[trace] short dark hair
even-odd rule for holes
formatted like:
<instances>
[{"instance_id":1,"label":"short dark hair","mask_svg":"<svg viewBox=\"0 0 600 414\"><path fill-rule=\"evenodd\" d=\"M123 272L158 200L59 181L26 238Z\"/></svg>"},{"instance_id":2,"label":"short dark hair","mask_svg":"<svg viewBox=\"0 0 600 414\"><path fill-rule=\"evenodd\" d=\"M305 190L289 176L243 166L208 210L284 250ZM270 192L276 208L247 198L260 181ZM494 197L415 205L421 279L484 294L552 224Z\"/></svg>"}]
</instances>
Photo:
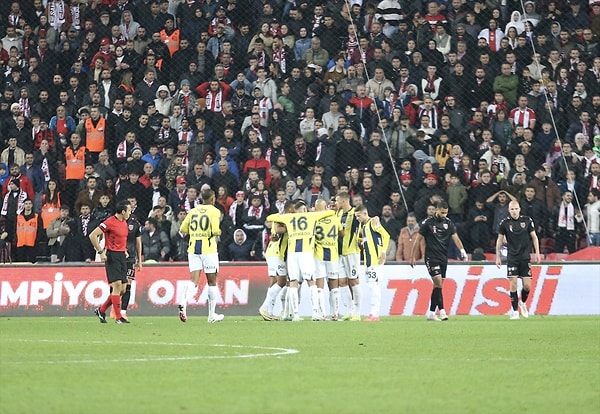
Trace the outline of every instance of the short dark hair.
<instances>
[{"instance_id":1,"label":"short dark hair","mask_svg":"<svg viewBox=\"0 0 600 414\"><path fill-rule=\"evenodd\" d=\"M435 204L436 209L448 209L448 203L445 201L440 201Z\"/></svg>"},{"instance_id":2,"label":"short dark hair","mask_svg":"<svg viewBox=\"0 0 600 414\"><path fill-rule=\"evenodd\" d=\"M368 211L367 207L363 204L359 204L359 205L355 207L355 212L357 212Z\"/></svg>"},{"instance_id":3,"label":"short dark hair","mask_svg":"<svg viewBox=\"0 0 600 414\"><path fill-rule=\"evenodd\" d=\"M116 204L115 211L117 214L121 214L125 211L126 211L128 206L131 206L131 203L127 200L121 200Z\"/></svg>"},{"instance_id":4,"label":"short dark hair","mask_svg":"<svg viewBox=\"0 0 600 414\"><path fill-rule=\"evenodd\" d=\"M215 196L215 194L213 190L211 189L206 189L201 192L201 197L203 201L203 202L207 202L211 200L211 198Z\"/></svg>"}]
</instances>

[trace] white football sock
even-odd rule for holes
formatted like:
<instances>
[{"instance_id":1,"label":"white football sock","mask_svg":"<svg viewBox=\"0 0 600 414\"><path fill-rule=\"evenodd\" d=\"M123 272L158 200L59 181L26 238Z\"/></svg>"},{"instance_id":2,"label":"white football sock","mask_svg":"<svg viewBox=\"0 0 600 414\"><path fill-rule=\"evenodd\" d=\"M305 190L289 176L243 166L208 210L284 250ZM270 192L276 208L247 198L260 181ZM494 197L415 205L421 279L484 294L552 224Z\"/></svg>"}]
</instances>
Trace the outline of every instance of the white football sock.
<instances>
[{"instance_id":1,"label":"white football sock","mask_svg":"<svg viewBox=\"0 0 600 414\"><path fill-rule=\"evenodd\" d=\"M296 287L289 287L288 291L289 313L295 316L298 315L299 299L298 290L300 290Z\"/></svg>"},{"instance_id":2,"label":"white football sock","mask_svg":"<svg viewBox=\"0 0 600 414\"><path fill-rule=\"evenodd\" d=\"M282 317L286 317L289 316L289 287L285 285L280 292L279 296L281 300L282 308Z\"/></svg>"},{"instance_id":3,"label":"white football sock","mask_svg":"<svg viewBox=\"0 0 600 414\"><path fill-rule=\"evenodd\" d=\"M182 296L180 305L186 310L187 306L190 296L193 296L194 293L197 287L197 286L193 284L194 283L190 281L184 285L183 292L183 296Z\"/></svg>"},{"instance_id":4,"label":"white football sock","mask_svg":"<svg viewBox=\"0 0 600 414\"><path fill-rule=\"evenodd\" d=\"M214 316L216 307L216 303L218 298L218 287L216 286L208 286L208 306L209 308L208 313L208 317L211 318Z\"/></svg>"},{"instance_id":5,"label":"white football sock","mask_svg":"<svg viewBox=\"0 0 600 414\"><path fill-rule=\"evenodd\" d=\"M359 284L352 286L353 300L353 310L352 315L360 315L361 309L362 288L360 284Z\"/></svg>"},{"instance_id":6,"label":"white football sock","mask_svg":"<svg viewBox=\"0 0 600 414\"><path fill-rule=\"evenodd\" d=\"M330 292L330 307L331 315L339 315L340 293L340 292L339 288L333 288Z\"/></svg>"},{"instance_id":7,"label":"white football sock","mask_svg":"<svg viewBox=\"0 0 600 414\"><path fill-rule=\"evenodd\" d=\"M320 316L325 316L326 314L325 300L324 289L322 288L317 288L318 300L318 312Z\"/></svg>"},{"instance_id":8,"label":"white football sock","mask_svg":"<svg viewBox=\"0 0 600 414\"><path fill-rule=\"evenodd\" d=\"M371 293L371 300L370 315L375 316L380 316L381 294L381 289L378 282L374 282L372 283L368 283Z\"/></svg>"},{"instance_id":9,"label":"white football sock","mask_svg":"<svg viewBox=\"0 0 600 414\"><path fill-rule=\"evenodd\" d=\"M340 294L342 302L342 304L346 306L347 310L347 314L348 314L352 315L354 311L353 308L354 308L353 303L351 291L349 286L339 287L340 291Z\"/></svg>"},{"instance_id":10,"label":"white football sock","mask_svg":"<svg viewBox=\"0 0 600 414\"><path fill-rule=\"evenodd\" d=\"M261 307L265 309L271 314L273 313L274 304L275 304L277 297L282 289L281 285L280 287L277 283L273 285L267 290L267 295L263 304Z\"/></svg>"},{"instance_id":11,"label":"white football sock","mask_svg":"<svg viewBox=\"0 0 600 414\"><path fill-rule=\"evenodd\" d=\"M309 285L310 293L311 305L313 317L318 315L319 304L318 293L318 289L316 285L311 285L310 287Z\"/></svg>"}]
</instances>

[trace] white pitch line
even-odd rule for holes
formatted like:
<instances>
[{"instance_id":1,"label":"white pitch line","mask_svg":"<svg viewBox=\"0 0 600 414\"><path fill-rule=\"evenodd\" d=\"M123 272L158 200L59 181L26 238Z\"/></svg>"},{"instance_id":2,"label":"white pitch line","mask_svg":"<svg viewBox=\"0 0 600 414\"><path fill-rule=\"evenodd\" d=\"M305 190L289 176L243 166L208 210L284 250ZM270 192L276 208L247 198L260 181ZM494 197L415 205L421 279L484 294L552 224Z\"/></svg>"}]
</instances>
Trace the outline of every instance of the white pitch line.
<instances>
[{"instance_id":1,"label":"white pitch line","mask_svg":"<svg viewBox=\"0 0 600 414\"><path fill-rule=\"evenodd\" d=\"M122 345L149 345L172 346L202 346L226 348L245 349L258 349L276 351L272 352L255 353L234 355L209 355L189 356L167 357L124 358L95 360L94 359L74 360L52 360L30 361L14 361L10 362L4 361L3 364L19 365L42 364L50 365L55 364L82 364L102 362L149 362L172 361L183 361L209 359L255 358L262 357L268 357L288 355L299 353L299 350L285 348L247 345L209 344L162 342L109 341L82 341L54 340L42 339L38 340L20 339L9 339L2 342L49 343L80 344L94 344L105 345L109 344Z\"/></svg>"}]
</instances>

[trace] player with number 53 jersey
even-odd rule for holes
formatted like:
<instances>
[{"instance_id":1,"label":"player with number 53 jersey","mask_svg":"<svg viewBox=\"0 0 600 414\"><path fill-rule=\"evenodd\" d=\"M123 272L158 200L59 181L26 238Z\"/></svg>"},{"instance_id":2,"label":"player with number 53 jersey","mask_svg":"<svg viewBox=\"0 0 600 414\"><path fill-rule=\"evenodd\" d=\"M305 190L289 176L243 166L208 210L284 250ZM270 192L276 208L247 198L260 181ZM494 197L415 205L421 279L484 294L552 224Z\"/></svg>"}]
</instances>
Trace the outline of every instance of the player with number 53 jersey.
<instances>
[{"instance_id":1,"label":"player with number 53 jersey","mask_svg":"<svg viewBox=\"0 0 600 414\"><path fill-rule=\"evenodd\" d=\"M359 233L361 245L363 246L362 255L365 267L365 273L368 285L371 291L371 306L369 314L365 321L372 322L376 322L380 320L381 289L379 285L379 277L383 275L386 253L389 243L390 237L388 233L382 226L378 217L370 218L367 209L365 205L360 205L355 208L355 217L360 223Z\"/></svg>"}]
</instances>

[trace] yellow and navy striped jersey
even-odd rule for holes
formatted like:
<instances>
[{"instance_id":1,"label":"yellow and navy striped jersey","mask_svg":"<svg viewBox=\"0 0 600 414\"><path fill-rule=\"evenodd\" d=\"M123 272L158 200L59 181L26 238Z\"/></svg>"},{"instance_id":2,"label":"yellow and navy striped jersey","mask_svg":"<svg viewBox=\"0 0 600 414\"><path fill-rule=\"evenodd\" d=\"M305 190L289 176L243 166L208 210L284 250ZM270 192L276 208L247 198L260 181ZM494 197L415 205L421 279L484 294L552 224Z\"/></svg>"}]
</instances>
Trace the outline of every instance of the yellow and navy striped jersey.
<instances>
[{"instance_id":1,"label":"yellow and navy striped jersey","mask_svg":"<svg viewBox=\"0 0 600 414\"><path fill-rule=\"evenodd\" d=\"M370 219L368 222L360 226L360 230L361 240L363 248L362 253L362 258L366 267L374 266L378 264L378 259L381 254L386 252L389 245L390 238L389 234L380 223L376 227Z\"/></svg>"},{"instance_id":2,"label":"yellow and navy striped jersey","mask_svg":"<svg viewBox=\"0 0 600 414\"><path fill-rule=\"evenodd\" d=\"M336 214L334 216L323 218L318 221L315 228L315 258L321 260L330 262L331 261L336 261L339 259L338 246L338 234L340 227L339 219Z\"/></svg>"},{"instance_id":3,"label":"yellow and navy striped jersey","mask_svg":"<svg viewBox=\"0 0 600 414\"><path fill-rule=\"evenodd\" d=\"M180 231L190 235L188 253L197 254L206 254L217 253L217 237L221 234L220 227L220 222L221 214L219 210L212 205L200 205L190 210L180 227Z\"/></svg>"},{"instance_id":4,"label":"yellow and navy striped jersey","mask_svg":"<svg viewBox=\"0 0 600 414\"><path fill-rule=\"evenodd\" d=\"M342 232L344 237L340 237L338 245L340 255L347 255L361 252L358 242L358 237L359 223L355 216L355 210L353 207L346 212L340 209L336 212L339 219Z\"/></svg>"},{"instance_id":5,"label":"yellow and navy striped jersey","mask_svg":"<svg viewBox=\"0 0 600 414\"><path fill-rule=\"evenodd\" d=\"M314 236L315 226L318 220L322 218L334 215L334 211L328 210L319 212L310 212L283 214L280 213L269 215L266 220L284 224L286 225L288 238L288 245L287 253L310 252L314 252Z\"/></svg>"},{"instance_id":6,"label":"yellow and navy striped jersey","mask_svg":"<svg viewBox=\"0 0 600 414\"><path fill-rule=\"evenodd\" d=\"M271 239L265 251L264 257L278 257L284 259L286 255L287 249L287 232L282 234L278 234L278 239L276 240Z\"/></svg>"}]
</instances>

